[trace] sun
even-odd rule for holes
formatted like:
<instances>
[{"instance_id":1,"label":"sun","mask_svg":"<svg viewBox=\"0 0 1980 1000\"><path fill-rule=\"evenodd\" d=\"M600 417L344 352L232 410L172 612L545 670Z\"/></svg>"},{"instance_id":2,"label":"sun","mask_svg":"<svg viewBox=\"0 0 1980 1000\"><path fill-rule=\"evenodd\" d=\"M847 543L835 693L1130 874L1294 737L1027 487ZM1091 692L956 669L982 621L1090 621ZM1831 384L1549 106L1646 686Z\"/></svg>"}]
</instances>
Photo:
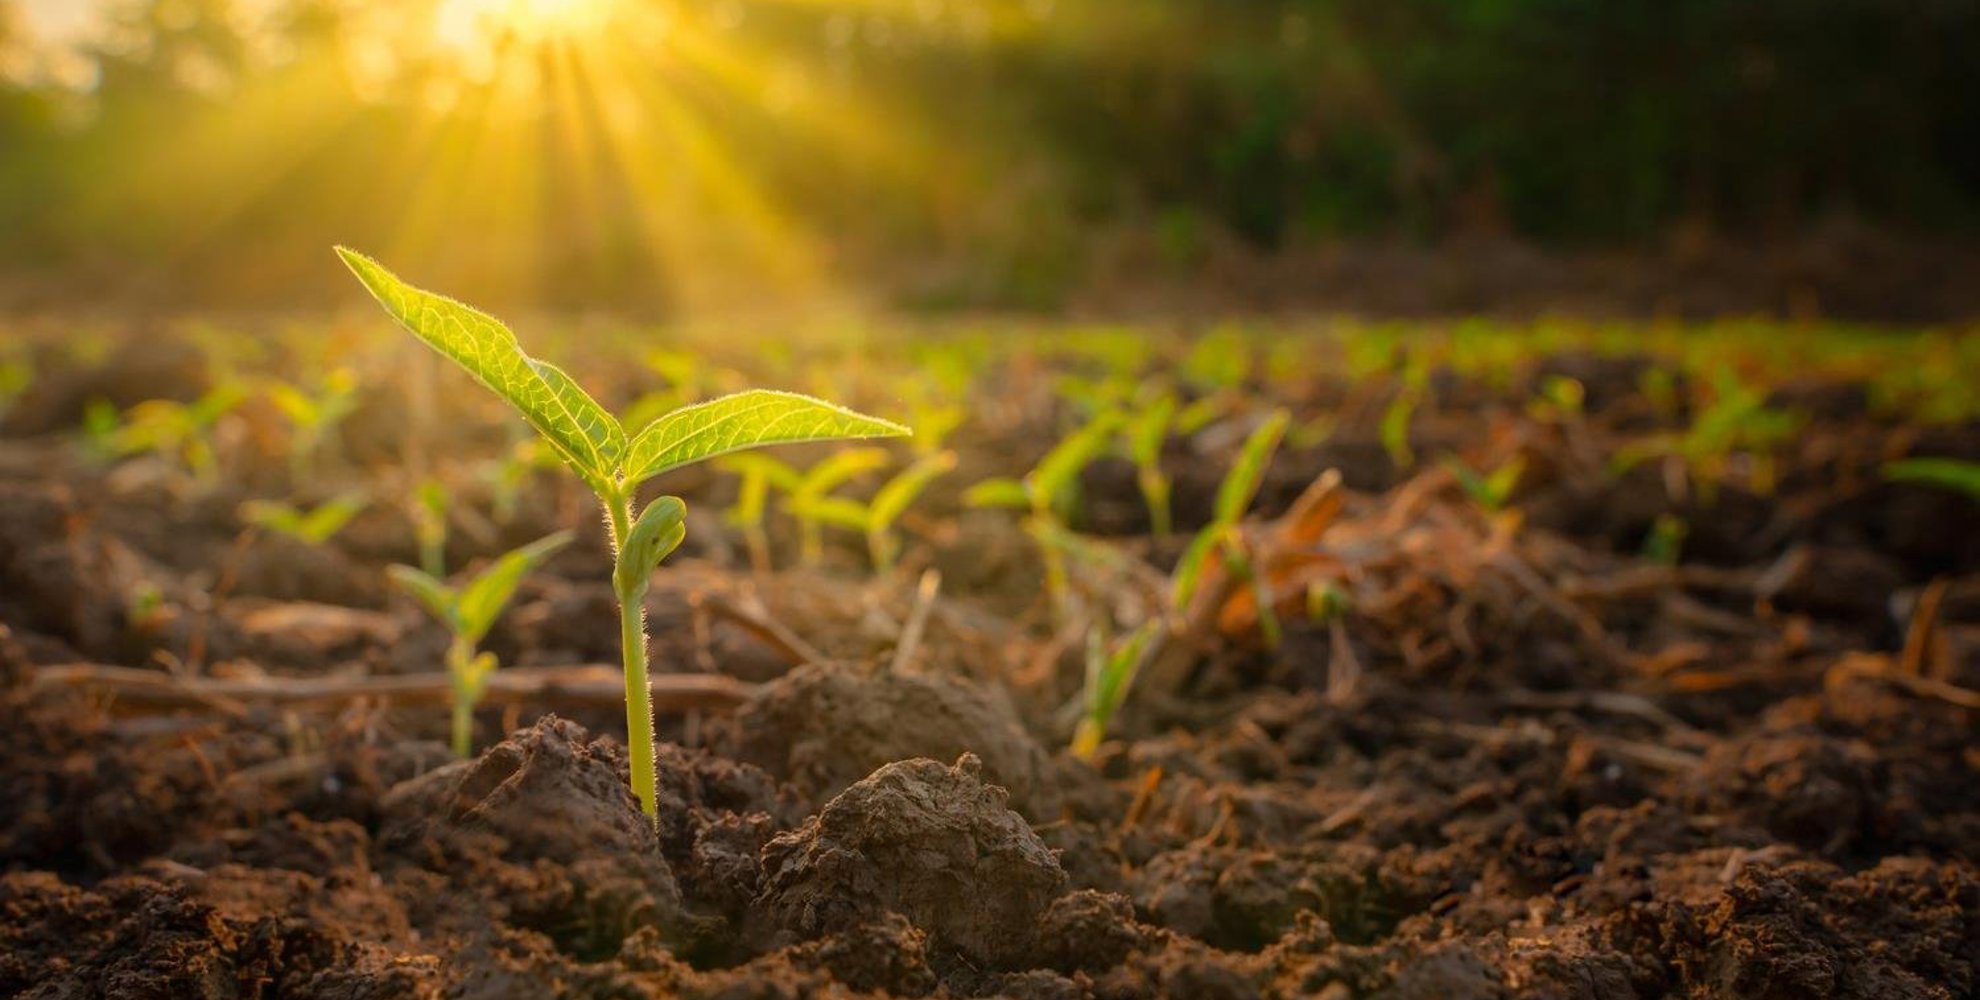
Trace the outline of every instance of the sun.
<instances>
[{"instance_id":1,"label":"sun","mask_svg":"<svg viewBox=\"0 0 1980 1000\"><path fill-rule=\"evenodd\" d=\"M532 44L594 40L606 34L620 0L443 0L435 10L435 35L444 44L459 51L509 41Z\"/></svg>"}]
</instances>

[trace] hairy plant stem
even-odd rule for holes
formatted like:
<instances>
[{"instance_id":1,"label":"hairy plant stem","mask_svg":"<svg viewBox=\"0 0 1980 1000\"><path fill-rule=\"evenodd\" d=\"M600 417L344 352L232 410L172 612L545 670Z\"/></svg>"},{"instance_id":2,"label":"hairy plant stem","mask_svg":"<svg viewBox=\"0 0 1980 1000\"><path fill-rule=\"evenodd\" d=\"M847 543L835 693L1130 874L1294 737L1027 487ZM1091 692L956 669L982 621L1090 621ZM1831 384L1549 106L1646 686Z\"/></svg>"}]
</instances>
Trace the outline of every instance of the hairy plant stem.
<instances>
[{"instance_id":1,"label":"hairy plant stem","mask_svg":"<svg viewBox=\"0 0 1980 1000\"><path fill-rule=\"evenodd\" d=\"M644 630L644 587L628 588L619 582L619 574L615 573L615 595L619 604L626 701L630 774L632 788L648 818L657 824L656 759L653 719L648 679L646 637ZM614 492L600 496L606 508L615 559L620 558L632 524L631 497L625 493Z\"/></svg>"}]
</instances>

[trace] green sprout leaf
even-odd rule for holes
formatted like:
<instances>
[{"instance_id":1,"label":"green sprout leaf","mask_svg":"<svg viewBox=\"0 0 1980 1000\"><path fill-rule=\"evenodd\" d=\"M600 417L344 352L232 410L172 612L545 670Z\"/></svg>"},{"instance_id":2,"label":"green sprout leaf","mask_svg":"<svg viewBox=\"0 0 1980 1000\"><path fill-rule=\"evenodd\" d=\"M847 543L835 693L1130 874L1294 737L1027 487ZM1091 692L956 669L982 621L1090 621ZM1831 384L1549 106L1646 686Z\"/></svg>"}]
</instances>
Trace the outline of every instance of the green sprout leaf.
<instances>
[{"instance_id":1,"label":"green sprout leaf","mask_svg":"<svg viewBox=\"0 0 1980 1000\"><path fill-rule=\"evenodd\" d=\"M412 596L431 614L453 631L459 631L456 593L448 584L410 565L395 564L387 567L387 574L393 583Z\"/></svg>"},{"instance_id":2,"label":"green sprout leaf","mask_svg":"<svg viewBox=\"0 0 1980 1000\"><path fill-rule=\"evenodd\" d=\"M1883 473L1887 480L1929 485L1961 493L1971 499L1980 500L1980 463L1940 457L1919 457L1894 461L1884 466Z\"/></svg>"},{"instance_id":3,"label":"green sprout leaf","mask_svg":"<svg viewBox=\"0 0 1980 1000\"><path fill-rule=\"evenodd\" d=\"M306 511L280 501L252 500L241 504L240 515L251 524L286 535L311 545L324 544L367 506L368 500L361 494L348 492Z\"/></svg>"},{"instance_id":4,"label":"green sprout leaf","mask_svg":"<svg viewBox=\"0 0 1980 1000\"><path fill-rule=\"evenodd\" d=\"M1242 446L1237 460L1220 485L1215 507L1216 517L1220 522L1233 524L1242 519L1263 480L1268 464L1290 421L1290 413L1283 409L1277 409L1251 433Z\"/></svg>"},{"instance_id":5,"label":"green sprout leaf","mask_svg":"<svg viewBox=\"0 0 1980 1000\"><path fill-rule=\"evenodd\" d=\"M1033 506L1039 509L1058 508L1076 487L1078 474L1099 455L1119 426L1120 416L1110 412L1092 421L1063 439L1041 459L1024 480Z\"/></svg>"},{"instance_id":6,"label":"green sprout leaf","mask_svg":"<svg viewBox=\"0 0 1980 1000\"><path fill-rule=\"evenodd\" d=\"M906 510L931 482L955 468L958 457L951 450L925 456L891 479L876 492L869 506L868 519L868 530L886 531Z\"/></svg>"},{"instance_id":7,"label":"green sprout leaf","mask_svg":"<svg viewBox=\"0 0 1980 1000\"><path fill-rule=\"evenodd\" d=\"M1022 481L1003 477L994 477L974 484L964 493L963 502L970 507L1025 509L1032 505L1030 494Z\"/></svg>"},{"instance_id":8,"label":"green sprout leaf","mask_svg":"<svg viewBox=\"0 0 1980 1000\"><path fill-rule=\"evenodd\" d=\"M413 287L365 255L340 247L336 252L376 299L403 327L513 405L532 426L554 445L577 473L595 486L609 481L626 446L624 433L616 421L559 369L532 359L522 351L514 334L496 319L452 299Z\"/></svg>"},{"instance_id":9,"label":"green sprout leaf","mask_svg":"<svg viewBox=\"0 0 1980 1000\"><path fill-rule=\"evenodd\" d=\"M492 565L478 574L460 590L458 600L458 635L476 644L486 635L524 578L550 556L568 544L574 538L569 531L561 531L503 555Z\"/></svg>"},{"instance_id":10,"label":"green sprout leaf","mask_svg":"<svg viewBox=\"0 0 1980 1000\"><path fill-rule=\"evenodd\" d=\"M773 390L749 390L673 411L654 421L633 438L625 453L623 481L628 487L683 465L748 448L772 444L901 436L910 433L905 427L808 396Z\"/></svg>"}]
</instances>

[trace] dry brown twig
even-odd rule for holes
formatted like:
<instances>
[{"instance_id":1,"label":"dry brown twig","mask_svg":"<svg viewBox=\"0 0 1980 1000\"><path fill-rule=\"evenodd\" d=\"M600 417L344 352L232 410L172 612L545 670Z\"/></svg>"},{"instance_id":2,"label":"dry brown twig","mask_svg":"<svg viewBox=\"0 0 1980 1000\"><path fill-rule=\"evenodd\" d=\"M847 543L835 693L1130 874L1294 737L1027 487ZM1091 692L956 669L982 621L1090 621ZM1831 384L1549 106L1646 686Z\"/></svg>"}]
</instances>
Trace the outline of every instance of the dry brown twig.
<instances>
[{"instance_id":1,"label":"dry brown twig","mask_svg":"<svg viewBox=\"0 0 1980 1000\"><path fill-rule=\"evenodd\" d=\"M255 677L251 678L175 677L158 671L93 664L63 664L36 668L29 686L35 691L78 689L112 695L115 705L142 712L199 708L231 715L244 714L249 703L291 706L346 702L366 697L396 704L445 704L452 693L448 676L437 673L376 676ZM489 676L485 701L522 702L608 707L621 704L624 677L618 666L597 664L563 667L502 669ZM731 710L753 697L757 686L731 677L709 674L665 674L652 677L652 697L656 711Z\"/></svg>"}]
</instances>

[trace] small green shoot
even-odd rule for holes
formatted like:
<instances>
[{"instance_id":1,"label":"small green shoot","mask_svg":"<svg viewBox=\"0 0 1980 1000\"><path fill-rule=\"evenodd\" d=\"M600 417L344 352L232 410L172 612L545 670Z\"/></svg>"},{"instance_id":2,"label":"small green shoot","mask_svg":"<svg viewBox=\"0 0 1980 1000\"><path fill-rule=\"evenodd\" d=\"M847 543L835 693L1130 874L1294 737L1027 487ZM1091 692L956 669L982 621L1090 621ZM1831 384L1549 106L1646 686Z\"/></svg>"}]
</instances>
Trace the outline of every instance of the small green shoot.
<instances>
[{"instance_id":1,"label":"small green shoot","mask_svg":"<svg viewBox=\"0 0 1980 1000\"><path fill-rule=\"evenodd\" d=\"M160 399L141 402L127 411L109 443L115 454L126 455L148 452L182 468L202 492L217 484L218 462L213 436L219 421L243 403L248 396L237 382L222 382L191 403Z\"/></svg>"},{"instance_id":2,"label":"small green shoot","mask_svg":"<svg viewBox=\"0 0 1980 1000\"><path fill-rule=\"evenodd\" d=\"M570 532L560 532L509 552L457 588L417 568L400 564L387 568L392 580L415 599L452 634L446 657L452 697L451 746L456 754L465 757L471 752L473 713L485 692L488 676L498 667L494 655L476 649L508 603L523 579L546 559L571 541Z\"/></svg>"},{"instance_id":3,"label":"small green shoot","mask_svg":"<svg viewBox=\"0 0 1980 1000\"><path fill-rule=\"evenodd\" d=\"M333 498L309 510L304 510L282 501L251 500L241 504L240 513L243 519L254 526L281 534L312 546L324 545L368 505L367 499L360 493L348 493Z\"/></svg>"},{"instance_id":4,"label":"small green shoot","mask_svg":"<svg viewBox=\"0 0 1980 1000\"><path fill-rule=\"evenodd\" d=\"M1171 503L1172 483L1160 464L1162 451L1176 416L1178 405L1173 393L1161 392L1128 420L1125 432L1128 454L1136 469L1137 484L1149 512L1152 532L1156 537L1165 538L1174 531Z\"/></svg>"},{"instance_id":5,"label":"small green shoot","mask_svg":"<svg viewBox=\"0 0 1980 1000\"><path fill-rule=\"evenodd\" d=\"M724 512L725 522L743 533L753 569L759 573L770 573L772 565L765 522L769 495L772 488L788 492L795 490L802 478L799 472L787 463L765 454L747 452L721 456L714 461L717 466L738 475L740 480L736 499Z\"/></svg>"},{"instance_id":6,"label":"small green shoot","mask_svg":"<svg viewBox=\"0 0 1980 1000\"><path fill-rule=\"evenodd\" d=\"M1490 513L1498 513L1506 508L1524 473L1526 463L1524 456L1514 455L1489 472L1481 474L1455 456L1446 456L1444 463L1467 495L1482 509Z\"/></svg>"},{"instance_id":7,"label":"small green shoot","mask_svg":"<svg viewBox=\"0 0 1980 1000\"><path fill-rule=\"evenodd\" d=\"M888 454L884 449L866 447L841 450L821 460L804 472L790 490L786 508L800 526L800 562L806 566L816 566L823 558L824 499L842 484L888 464Z\"/></svg>"},{"instance_id":8,"label":"small green shoot","mask_svg":"<svg viewBox=\"0 0 1980 1000\"><path fill-rule=\"evenodd\" d=\"M1274 411L1252 431L1240 449L1238 457L1220 485L1212 521L1197 533L1179 562L1172 578L1171 606L1179 613L1185 613L1196 597L1211 556L1218 553L1240 578L1246 578L1256 587L1264 587L1264 579L1252 571L1240 525L1256 495L1272 457L1290 422L1290 412L1282 409ZM1257 594L1261 629L1275 645L1279 629L1270 594Z\"/></svg>"},{"instance_id":9,"label":"small green shoot","mask_svg":"<svg viewBox=\"0 0 1980 1000\"><path fill-rule=\"evenodd\" d=\"M1941 457L1914 457L1887 463L1883 468L1884 479L1894 482L1907 482L1937 487L1962 494L1970 499L1980 501L1980 463Z\"/></svg>"},{"instance_id":10,"label":"small green shoot","mask_svg":"<svg viewBox=\"0 0 1980 1000\"><path fill-rule=\"evenodd\" d=\"M1159 630L1159 623L1152 622L1143 625L1109 649L1098 628L1089 630L1083 693L1083 713L1076 726L1071 747L1072 754L1080 760L1090 761L1100 746L1115 714L1124 702L1142 666L1151 641Z\"/></svg>"},{"instance_id":11,"label":"small green shoot","mask_svg":"<svg viewBox=\"0 0 1980 1000\"><path fill-rule=\"evenodd\" d=\"M346 367L329 372L313 389L278 380L271 381L265 389L266 395L290 423L291 439L288 445L291 481L295 483L307 482L314 475L319 454L336 427L357 408L357 382L355 374Z\"/></svg>"},{"instance_id":12,"label":"small green shoot","mask_svg":"<svg viewBox=\"0 0 1980 1000\"><path fill-rule=\"evenodd\" d=\"M1022 480L992 478L978 483L965 492L964 502L971 506L1027 509L1025 528L1040 548L1045 563L1047 593L1055 613L1065 617L1070 611L1071 590L1064 549L1058 540L1070 533L1066 526L1070 510L1076 503L1079 474L1101 454L1119 427L1118 414L1108 412L1070 434L1052 448Z\"/></svg>"},{"instance_id":13,"label":"small green shoot","mask_svg":"<svg viewBox=\"0 0 1980 1000\"><path fill-rule=\"evenodd\" d=\"M1411 386L1398 393L1386 408L1380 421L1379 436L1384 450L1397 469L1407 470L1415 466L1416 458L1409 439L1411 426L1420 398L1420 391Z\"/></svg>"},{"instance_id":14,"label":"small green shoot","mask_svg":"<svg viewBox=\"0 0 1980 1000\"><path fill-rule=\"evenodd\" d=\"M444 578L447 572L445 555L449 524L449 509L451 505L451 493L442 481L430 476L421 480L414 488L411 507L413 526L422 570L434 578Z\"/></svg>"},{"instance_id":15,"label":"small green shoot","mask_svg":"<svg viewBox=\"0 0 1980 1000\"><path fill-rule=\"evenodd\" d=\"M1675 566L1679 563L1683 547L1690 530L1689 523L1681 516L1668 512L1657 515L1643 542L1642 551L1645 558L1666 566Z\"/></svg>"},{"instance_id":16,"label":"small green shoot","mask_svg":"<svg viewBox=\"0 0 1980 1000\"><path fill-rule=\"evenodd\" d=\"M620 610L632 789L649 819L657 823L656 758L644 628L644 601L653 571L685 538L685 503L666 496L636 510L634 493L641 483L671 470L733 452L770 444L908 435L908 428L810 397L785 392L749 390L669 411L631 433L558 367L526 355L512 332L494 318L453 300L412 287L364 255L338 247L339 256L391 316L418 339L454 362L516 409L600 500L614 554L614 587Z\"/></svg>"},{"instance_id":17,"label":"small green shoot","mask_svg":"<svg viewBox=\"0 0 1980 1000\"><path fill-rule=\"evenodd\" d=\"M865 537L874 570L883 574L891 571L898 556L900 545L892 530L894 524L931 482L954 468L957 460L954 452L947 451L923 456L880 487L869 503L863 503L849 498L828 496L809 501L805 513L822 521L862 533Z\"/></svg>"}]
</instances>

